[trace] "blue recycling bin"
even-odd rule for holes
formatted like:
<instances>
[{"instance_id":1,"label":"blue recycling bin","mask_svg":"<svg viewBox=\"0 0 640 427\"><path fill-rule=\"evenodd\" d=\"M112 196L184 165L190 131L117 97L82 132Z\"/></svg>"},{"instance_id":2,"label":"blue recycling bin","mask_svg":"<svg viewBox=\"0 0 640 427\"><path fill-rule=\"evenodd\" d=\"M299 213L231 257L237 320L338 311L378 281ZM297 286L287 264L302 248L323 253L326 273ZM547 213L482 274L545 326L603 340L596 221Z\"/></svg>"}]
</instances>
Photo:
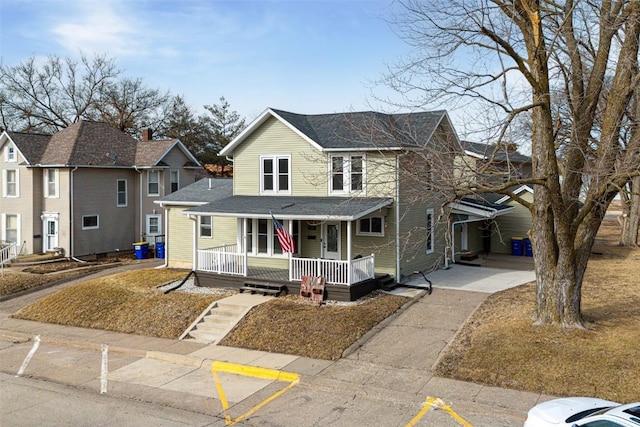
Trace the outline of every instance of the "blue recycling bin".
<instances>
[{"instance_id":1,"label":"blue recycling bin","mask_svg":"<svg viewBox=\"0 0 640 427\"><path fill-rule=\"evenodd\" d=\"M135 255L136 259L144 259L148 258L149 245L148 242L135 242L137 243L133 243Z\"/></svg>"},{"instance_id":2,"label":"blue recycling bin","mask_svg":"<svg viewBox=\"0 0 640 427\"><path fill-rule=\"evenodd\" d=\"M524 242L522 237L512 237L511 242L511 255L518 256L522 256L524 253Z\"/></svg>"},{"instance_id":3,"label":"blue recycling bin","mask_svg":"<svg viewBox=\"0 0 640 427\"><path fill-rule=\"evenodd\" d=\"M157 242L155 243L156 253L156 258L163 259L165 258L165 243L163 242Z\"/></svg>"},{"instance_id":4,"label":"blue recycling bin","mask_svg":"<svg viewBox=\"0 0 640 427\"><path fill-rule=\"evenodd\" d=\"M532 247L532 243L530 239L526 238L524 240L524 250L525 256L530 257L534 256L533 255Z\"/></svg>"}]
</instances>

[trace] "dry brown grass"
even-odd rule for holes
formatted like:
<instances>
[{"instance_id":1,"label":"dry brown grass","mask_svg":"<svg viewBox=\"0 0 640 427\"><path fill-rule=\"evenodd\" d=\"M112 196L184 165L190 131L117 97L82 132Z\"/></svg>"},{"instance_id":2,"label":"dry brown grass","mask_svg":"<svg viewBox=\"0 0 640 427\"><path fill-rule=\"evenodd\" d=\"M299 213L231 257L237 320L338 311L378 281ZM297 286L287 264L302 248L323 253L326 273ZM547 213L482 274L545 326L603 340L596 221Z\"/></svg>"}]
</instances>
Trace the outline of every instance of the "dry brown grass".
<instances>
[{"instance_id":1,"label":"dry brown grass","mask_svg":"<svg viewBox=\"0 0 640 427\"><path fill-rule=\"evenodd\" d=\"M167 338L177 338L210 303L223 296L219 295L199 295L176 292L165 294L155 288L169 281L181 279L186 275L186 270L164 269L143 269L113 275L88 281L59 291L25 307L13 315L18 318L60 324Z\"/></svg>"},{"instance_id":2,"label":"dry brown grass","mask_svg":"<svg viewBox=\"0 0 640 427\"><path fill-rule=\"evenodd\" d=\"M640 249L623 248L617 245L619 229L615 221L607 220L601 229L583 284L583 312L588 330L560 330L554 327L533 327L531 315L535 307L535 285L530 284L491 295L471 318L453 342L436 370L437 374L467 381L554 395L572 395L595 396L622 402L640 401L640 389L637 378L640 371L640 292Z\"/></svg>"},{"instance_id":3,"label":"dry brown grass","mask_svg":"<svg viewBox=\"0 0 640 427\"><path fill-rule=\"evenodd\" d=\"M294 296L274 299L253 309L220 344L270 352L291 354L321 359L334 360L339 359L344 351L364 334L407 302L409 298L392 295L381 295L358 304L342 306L334 305L319 305L302 301Z\"/></svg>"}]
</instances>

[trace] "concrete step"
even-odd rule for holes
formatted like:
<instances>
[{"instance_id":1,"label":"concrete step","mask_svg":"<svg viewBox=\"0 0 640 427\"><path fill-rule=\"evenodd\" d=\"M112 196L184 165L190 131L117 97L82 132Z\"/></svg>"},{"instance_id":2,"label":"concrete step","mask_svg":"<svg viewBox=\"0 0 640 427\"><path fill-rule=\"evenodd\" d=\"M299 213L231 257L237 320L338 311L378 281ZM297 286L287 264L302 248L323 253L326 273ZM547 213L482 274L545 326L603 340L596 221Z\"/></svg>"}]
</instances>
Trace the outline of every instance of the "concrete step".
<instances>
[{"instance_id":1,"label":"concrete step","mask_svg":"<svg viewBox=\"0 0 640 427\"><path fill-rule=\"evenodd\" d=\"M228 329L229 325L222 325L210 322L201 322L196 326L195 330L219 335L223 333Z\"/></svg>"},{"instance_id":2,"label":"concrete step","mask_svg":"<svg viewBox=\"0 0 640 427\"><path fill-rule=\"evenodd\" d=\"M221 337L217 335L206 332L195 330L193 330L188 334L192 337L199 342L206 343L215 343L221 339Z\"/></svg>"},{"instance_id":3,"label":"concrete step","mask_svg":"<svg viewBox=\"0 0 640 427\"><path fill-rule=\"evenodd\" d=\"M224 317L220 317L213 315L208 315L210 316L205 316L202 320L204 321L200 323L209 323L213 324L229 326L234 325L237 323L238 318Z\"/></svg>"}]
</instances>

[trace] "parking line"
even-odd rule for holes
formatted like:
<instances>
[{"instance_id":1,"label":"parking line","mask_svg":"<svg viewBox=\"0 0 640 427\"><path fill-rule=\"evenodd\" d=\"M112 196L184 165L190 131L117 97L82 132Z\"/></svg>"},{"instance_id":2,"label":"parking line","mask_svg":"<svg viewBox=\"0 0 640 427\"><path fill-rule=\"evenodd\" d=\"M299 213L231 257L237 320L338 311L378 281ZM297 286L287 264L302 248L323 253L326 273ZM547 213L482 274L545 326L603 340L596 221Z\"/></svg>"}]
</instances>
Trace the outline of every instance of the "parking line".
<instances>
[{"instance_id":1,"label":"parking line","mask_svg":"<svg viewBox=\"0 0 640 427\"><path fill-rule=\"evenodd\" d=\"M296 385L299 380L299 374L270 369L217 361L212 362L211 371L214 379L225 417L225 425L232 425L246 418ZM262 379L280 381L289 383L287 386L265 399L245 413L234 419L233 420L228 412L229 408L229 404L221 383L217 374L218 372L251 377Z\"/></svg>"},{"instance_id":2,"label":"parking line","mask_svg":"<svg viewBox=\"0 0 640 427\"><path fill-rule=\"evenodd\" d=\"M444 410L446 412L463 427L474 427L470 424L454 411L450 406L445 403L441 399L433 397L428 397L419 413L405 426L408 427L413 427L431 408Z\"/></svg>"}]
</instances>

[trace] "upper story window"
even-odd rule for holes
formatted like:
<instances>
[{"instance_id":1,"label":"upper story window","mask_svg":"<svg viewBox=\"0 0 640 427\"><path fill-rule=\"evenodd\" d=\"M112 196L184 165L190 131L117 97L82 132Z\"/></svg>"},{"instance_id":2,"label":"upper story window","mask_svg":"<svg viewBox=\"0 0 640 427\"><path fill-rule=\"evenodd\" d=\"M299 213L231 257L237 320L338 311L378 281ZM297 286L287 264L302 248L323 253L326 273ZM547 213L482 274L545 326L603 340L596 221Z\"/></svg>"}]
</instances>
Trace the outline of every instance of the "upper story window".
<instances>
[{"instance_id":1,"label":"upper story window","mask_svg":"<svg viewBox=\"0 0 640 427\"><path fill-rule=\"evenodd\" d=\"M5 156L5 161L8 162L16 162L17 160L17 156L16 149L13 145L9 145L6 147Z\"/></svg>"},{"instance_id":2,"label":"upper story window","mask_svg":"<svg viewBox=\"0 0 640 427\"><path fill-rule=\"evenodd\" d=\"M173 171L170 171L170 188L171 194L179 189L179 171L175 170L171 170Z\"/></svg>"},{"instance_id":3,"label":"upper story window","mask_svg":"<svg viewBox=\"0 0 640 427\"><path fill-rule=\"evenodd\" d=\"M365 218L358 220L357 225L356 234L361 235L384 236L384 218L381 216L374 216L376 217Z\"/></svg>"},{"instance_id":4,"label":"upper story window","mask_svg":"<svg viewBox=\"0 0 640 427\"><path fill-rule=\"evenodd\" d=\"M275 155L271 156L260 156L260 190L262 194L290 194L290 187L291 179L290 166L291 160L290 155Z\"/></svg>"},{"instance_id":5,"label":"upper story window","mask_svg":"<svg viewBox=\"0 0 640 427\"><path fill-rule=\"evenodd\" d=\"M200 227L199 225L200 231L200 237L206 237L210 238L213 237L212 232L212 217L210 216L200 216Z\"/></svg>"},{"instance_id":6,"label":"upper story window","mask_svg":"<svg viewBox=\"0 0 640 427\"><path fill-rule=\"evenodd\" d=\"M434 230L435 232L434 223L434 209L427 209L426 216L426 229L427 233L426 238L426 253L429 254L434 252Z\"/></svg>"},{"instance_id":7,"label":"upper story window","mask_svg":"<svg viewBox=\"0 0 640 427\"><path fill-rule=\"evenodd\" d=\"M364 190L365 174L365 154L341 154L339 155L332 155L330 159L330 193L347 194L355 192L359 192Z\"/></svg>"},{"instance_id":8,"label":"upper story window","mask_svg":"<svg viewBox=\"0 0 640 427\"><path fill-rule=\"evenodd\" d=\"M148 185L148 196L159 196L159 187L160 175L160 171L147 171Z\"/></svg>"},{"instance_id":9,"label":"upper story window","mask_svg":"<svg viewBox=\"0 0 640 427\"><path fill-rule=\"evenodd\" d=\"M5 169L3 172L3 197L19 197L19 171L16 169Z\"/></svg>"},{"instance_id":10,"label":"upper story window","mask_svg":"<svg viewBox=\"0 0 640 427\"><path fill-rule=\"evenodd\" d=\"M128 205L127 190L127 180L125 179L121 179L117 180L117 207L125 207Z\"/></svg>"},{"instance_id":11,"label":"upper story window","mask_svg":"<svg viewBox=\"0 0 640 427\"><path fill-rule=\"evenodd\" d=\"M58 169L44 169L44 197L49 198L55 198L59 197L59 173Z\"/></svg>"}]
</instances>

